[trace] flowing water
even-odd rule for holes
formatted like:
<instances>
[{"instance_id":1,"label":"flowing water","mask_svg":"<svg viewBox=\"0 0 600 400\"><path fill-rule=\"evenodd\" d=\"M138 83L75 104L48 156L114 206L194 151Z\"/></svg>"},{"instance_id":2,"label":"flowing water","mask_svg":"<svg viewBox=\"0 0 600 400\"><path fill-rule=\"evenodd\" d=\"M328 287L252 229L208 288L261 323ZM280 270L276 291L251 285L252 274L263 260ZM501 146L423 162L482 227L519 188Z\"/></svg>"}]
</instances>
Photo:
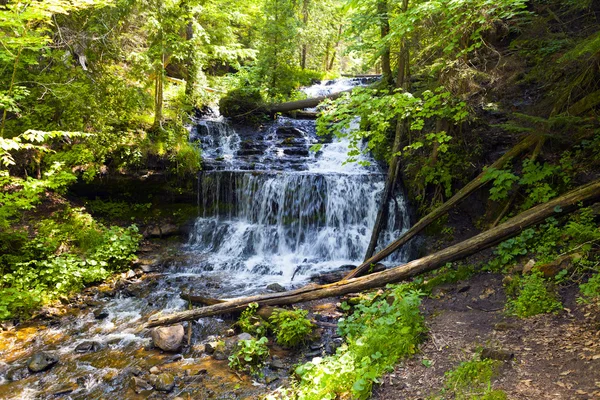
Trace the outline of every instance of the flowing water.
<instances>
[{"instance_id":1,"label":"flowing water","mask_svg":"<svg viewBox=\"0 0 600 400\"><path fill-rule=\"evenodd\" d=\"M156 278L141 280L131 276L125 279L134 282L121 291L95 294L99 303L81 307L80 311L57 318L47 327L36 326L2 334L0 345L0 398L52 398L58 393L71 398L136 398L129 384L131 370L149 368L172 360L147 346L150 341L147 333L139 330L140 324L157 311L165 313L185 309L187 305L179 296L180 291L190 291L207 296L227 298L263 292L268 284L277 283L289 289L306 283L310 276L360 262L364 256L375 220L385 177L377 163L368 156L361 158L371 164L345 163L349 143L343 139L317 138L314 121L281 117L259 128L234 127L219 118L201 120L191 129L190 138L202 146L204 166L198 178L198 217L189 238L170 267ZM381 237L381 246L410 226L403 196L397 196L390 205L388 228ZM55 352L61 361L48 372L29 375L23 369L28 356L39 350ZM306 89L307 96L316 96L346 89L364 82L358 80L327 81ZM218 318L206 318L194 325L193 342L205 340L208 335L220 333L224 326ZM191 369L206 365L206 356L192 348L177 363ZM76 346L87 341L97 342L101 350L90 354L78 354ZM228 376L226 364L208 366L210 376ZM108 316L99 322L92 311L101 308ZM407 253L399 253L390 262L401 263L407 259ZM215 379L201 383L204 390L215 385ZM323 145L317 154L309 149L316 142Z\"/></svg>"}]
</instances>

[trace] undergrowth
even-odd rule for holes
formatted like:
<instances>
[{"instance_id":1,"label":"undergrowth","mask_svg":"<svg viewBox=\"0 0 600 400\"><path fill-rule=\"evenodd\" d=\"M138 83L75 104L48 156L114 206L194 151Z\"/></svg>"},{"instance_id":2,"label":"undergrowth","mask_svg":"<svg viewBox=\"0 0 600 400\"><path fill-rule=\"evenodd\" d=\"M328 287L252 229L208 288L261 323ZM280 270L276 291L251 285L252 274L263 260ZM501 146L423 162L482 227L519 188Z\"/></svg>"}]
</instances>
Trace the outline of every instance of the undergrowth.
<instances>
[{"instance_id":1,"label":"undergrowth","mask_svg":"<svg viewBox=\"0 0 600 400\"><path fill-rule=\"evenodd\" d=\"M237 348L229 358L229 367L235 369L249 372L252 374L258 373L269 356L269 350L267 346L268 339L264 336L259 339L254 339L242 340L237 343Z\"/></svg>"},{"instance_id":2,"label":"undergrowth","mask_svg":"<svg viewBox=\"0 0 600 400\"><path fill-rule=\"evenodd\" d=\"M373 386L385 372L391 371L398 359L415 354L426 330L423 317L418 308L424 294L408 284L394 286L389 286L390 291L387 296L367 297L358 304L351 315L339 321L339 333L346 337L346 343L336 350L336 354L322 358L318 357L296 368L297 380L290 389L281 389L267 396L266 399L298 399L315 400L345 398L365 399L369 397ZM349 310L350 306L345 303L344 307Z\"/></svg>"},{"instance_id":3,"label":"undergrowth","mask_svg":"<svg viewBox=\"0 0 600 400\"><path fill-rule=\"evenodd\" d=\"M447 398L454 398L458 400L506 400L507 396L503 391L492 389L492 379L501 363L501 362L487 359L481 360L474 358L474 359L460 363L456 368L445 373L445 381L441 396L432 397L431 400L439 400Z\"/></svg>"},{"instance_id":4,"label":"undergrowth","mask_svg":"<svg viewBox=\"0 0 600 400\"><path fill-rule=\"evenodd\" d=\"M507 292L514 295L508 302L508 311L522 318L526 318L540 314L557 312L562 309L562 304L554 292L544 278L542 272L537 271L514 280L510 284Z\"/></svg>"},{"instance_id":5,"label":"undergrowth","mask_svg":"<svg viewBox=\"0 0 600 400\"><path fill-rule=\"evenodd\" d=\"M271 324L271 328L276 336L277 342L284 347L296 347L306 341L308 337L313 331L314 325L311 321L306 318L308 311L302 309L292 310L276 309L273 313L269 320Z\"/></svg>"}]
</instances>

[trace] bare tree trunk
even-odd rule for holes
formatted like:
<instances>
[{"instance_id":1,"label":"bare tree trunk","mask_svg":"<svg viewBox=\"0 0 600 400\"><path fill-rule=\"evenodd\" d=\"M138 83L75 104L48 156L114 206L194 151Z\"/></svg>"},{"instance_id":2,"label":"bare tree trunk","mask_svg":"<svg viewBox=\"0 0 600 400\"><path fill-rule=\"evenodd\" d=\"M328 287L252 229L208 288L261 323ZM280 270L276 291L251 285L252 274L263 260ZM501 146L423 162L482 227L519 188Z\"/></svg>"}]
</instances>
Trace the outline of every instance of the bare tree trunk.
<instances>
[{"instance_id":1,"label":"bare tree trunk","mask_svg":"<svg viewBox=\"0 0 600 400\"><path fill-rule=\"evenodd\" d=\"M600 179L589 184L580 187L546 203L534 207L522 213L497 227L481 233L472 238L425 257L397 267L363 277L326 285L311 285L288 292L252 296L233 300L198 309L179 312L166 316L153 318L145 326L150 327L167 325L214 315L242 311L251 303L255 302L262 306L286 305L367 290L403 280L438 268L449 262L458 260L490 247L506 239L517 235L526 228L544 221L547 218L556 214L559 208L564 212L569 212L577 208L579 203L591 201L600 197Z\"/></svg>"},{"instance_id":2,"label":"bare tree trunk","mask_svg":"<svg viewBox=\"0 0 600 400\"><path fill-rule=\"evenodd\" d=\"M328 99L334 100L340 97L345 93L349 92L353 89L348 90L314 98L295 101L270 105L266 107L267 112L274 113L283 112L287 112L295 110L300 110L306 108L310 108L318 106L323 100Z\"/></svg>"},{"instance_id":3,"label":"bare tree trunk","mask_svg":"<svg viewBox=\"0 0 600 400\"><path fill-rule=\"evenodd\" d=\"M380 35L382 40L386 38L389 34L390 30L389 20L388 5L388 0L379 0L377 3L377 11L379 19L380 27ZM391 62L391 58L389 45L387 45L383 52L381 56L381 64L384 82L391 84L392 80Z\"/></svg>"},{"instance_id":4,"label":"bare tree trunk","mask_svg":"<svg viewBox=\"0 0 600 400\"><path fill-rule=\"evenodd\" d=\"M472 193L486 183L483 179L485 172L484 171L460 190L450 199L421 219L395 241L366 261L365 261L343 279L350 279L370 267L370 265L378 263L396 251L424 229L443 215L455 205L459 203L466 198ZM541 139L535 135L530 135L510 150L489 167L499 169L511 159L534 145Z\"/></svg>"},{"instance_id":5,"label":"bare tree trunk","mask_svg":"<svg viewBox=\"0 0 600 400\"><path fill-rule=\"evenodd\" d=\"M388 174L383 192L382 193L380 205L367 250L365 256L365 260L371 258L375 251L381 233L385 228L387 224L389 209L389 203L393 196L400 168L399 157L398 153L401 151L404 138L409 129L408 120L399 119L396 125L395 134ZM407 71L407 65L409 64L408 51L406 48L406 40L402 39L401 47L399 57L396 87L407 89L405 83L408 82ZM403 13L408 9L408 0L405 0L403 6ZM384 69L383 79L386 80L386 73ZM384 59L382 56L382 65Z\"/></svg>"},{"instance_id":6,"label":"bare tree trunk","mask_svg":"<svg viewBox=\"0 0 600 400\"><path fill-rule=\"evenodd\" d=\"M306 32L309 20L309 4L310 0L303 0L302 7L303 23ZM302 47L301 52L301 67L303 71L306 67L306 63L308 50L308 44L305 37Z\"/></svg>"}]
</instances>

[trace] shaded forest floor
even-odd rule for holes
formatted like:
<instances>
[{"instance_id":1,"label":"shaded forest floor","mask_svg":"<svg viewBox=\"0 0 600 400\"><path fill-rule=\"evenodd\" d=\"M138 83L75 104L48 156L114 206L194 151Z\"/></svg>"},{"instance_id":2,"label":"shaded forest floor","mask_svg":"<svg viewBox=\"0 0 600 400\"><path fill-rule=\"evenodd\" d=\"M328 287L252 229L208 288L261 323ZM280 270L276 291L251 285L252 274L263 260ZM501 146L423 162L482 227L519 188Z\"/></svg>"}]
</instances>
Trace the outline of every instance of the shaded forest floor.
<instances>
[{"instance_id":1,"label":"shaded forest floor","mask_svg":"<svg viewBox=\"0 0 600 400\"><path fill-rule=\"evenodd\" d=\"M596 312L576 304L577 289L573 286L565 289L560 293L566 308L557 315L542 315L527 319L520 319L506 315L504 309L506 298L502 283L502 276L497 274L479 274L466 281L440 286L434 289L432 297L423 301L422 310L426 317L429 334L418 355L397 365L395 371L384 376L381 385L374 389L373 398L382 400L444 398L440 393L444 386L444 373L459 366L460 362L472 359L475 354L483 349L502 350L514 355L513 360L505 361L492 382L492 386L505 392L509 399L585 399L600 398L600 332Z\"/></svg>"}]
</instances>

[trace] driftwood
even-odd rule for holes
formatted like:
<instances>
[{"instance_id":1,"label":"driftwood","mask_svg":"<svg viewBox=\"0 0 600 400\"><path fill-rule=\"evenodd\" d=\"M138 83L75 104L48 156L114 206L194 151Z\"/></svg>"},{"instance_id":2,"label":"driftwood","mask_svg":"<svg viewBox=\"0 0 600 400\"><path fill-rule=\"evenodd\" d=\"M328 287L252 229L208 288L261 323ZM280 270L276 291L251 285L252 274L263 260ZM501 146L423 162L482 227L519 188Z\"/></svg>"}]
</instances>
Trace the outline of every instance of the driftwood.
<instances>
[{"instance_id":1,"label":"driftwood","mask_svg":"<svg viewBox=\"0 0 600 400\"><path fill-rule=\"evenodd\" d=\"M425 257L397 267L363 277L343 281L327 285L310 285L288 292L258 295L236 299L198 309L179 312L167 316L155 317L149 320L145 327L150 327L173 324L183 321L193 320L203 317L242 311L251 303L255 302L262 306L288 305L318 299L339 296L350 293L363 291L403 280L438 268L449 262L458 260L490 247L506 239L517 235L526 228L539 223L559 212L569 212L576 208L580 202L586 202L600 197L600 179L589 184L580 187L544 204L539 205L528 210L490 230L481 233L472 238Z\"/></svg>"},{"instance_id":2,"label":"driftwood","mask_svg":"<svg viewBox=\"0 0 600 400\"><path fill-rule=\"evenodd\" d=\"M283 103L275 104L270 105L266 107L266 111L273 114L276 113L284 113L296 110L301 110L307 108L311 108L316 107L323 101L327 99L333 100L339 98L345 93L351 92L352 88L344 91L333 93L325 96Z\"/></svg>"},{"instance_id":3,"label":"driftwood","mask_svg":"<svg viewBox=\"0 0 600 400\"><path fill-rule=\"evenodd\" d=\"M379 252L365 261L354 270L345 276L344 280L353 278L372 265L381 261L393 253L428 226L446 213L451 208L465 199L471 194L486 183L484 180L485 171L484 171L459 191L451 198L447 201L424 217L403 234L395 241ZM536 144L541 138L535 135L530 135L506 153L489 167L499 169L514 157Z\"/></svg>"}]
</instances>

